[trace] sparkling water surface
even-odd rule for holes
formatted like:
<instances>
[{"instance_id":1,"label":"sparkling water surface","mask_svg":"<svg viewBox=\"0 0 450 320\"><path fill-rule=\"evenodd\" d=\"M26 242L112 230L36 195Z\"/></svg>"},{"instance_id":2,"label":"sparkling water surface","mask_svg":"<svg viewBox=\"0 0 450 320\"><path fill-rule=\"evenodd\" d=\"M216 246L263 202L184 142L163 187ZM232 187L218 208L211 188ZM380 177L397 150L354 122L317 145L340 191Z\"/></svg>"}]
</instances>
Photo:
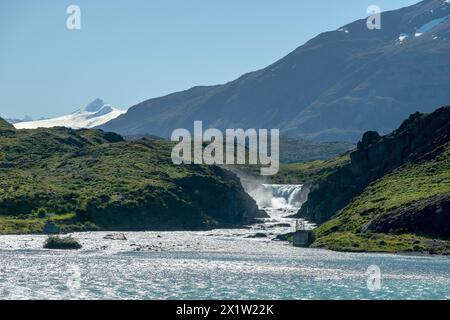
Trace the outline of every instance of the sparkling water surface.
<instances>
[{"instance_id":1,"label":"sparkling water surface","mask_svg":"<svg viewBox=\"0 0 450 320\"><path fill-rule=\"evenodd\" d=\"M73 234L84 245L81 251L41 250L45 236L0 236L0 298L5 299L450 299L450 260L445 257L339 253L323 250L294 248L285 243L264 239L245 238L242 230L218 230L211 232L158 232L126 233L127 241L103 239L105 232ZM382 282L380 291L368 290L366 270L371 265L379 266L382 273ZM246 230L249 234L255 230Z\"/></svg>"},{"instance_id":2,"label":"sparkling water surface","mask_svg":"<svg viewBox=\"0 0 450 320\"><path fill-rule=\"evenodd\" d=\"M285 242L275 241L276 235L294 231L295 220L288 217L297 211L289 205L285 208L266 208L271 217L250 228L197 232L125 232L126 240L104 239L108 232L90 232L72 234L84 247L77 251L48 250L42 249L46 236L36 235L0 236L0 299L450 299L450 258L441 256L425 256L357 253L341 253L318 249L295 248ZM367 269L374 265L381 269L381 287L376 291L369 290ZM286 194L286 205L291 194ZM299 191L292 187L293 192Z\"/></svg>"}]
</instances>

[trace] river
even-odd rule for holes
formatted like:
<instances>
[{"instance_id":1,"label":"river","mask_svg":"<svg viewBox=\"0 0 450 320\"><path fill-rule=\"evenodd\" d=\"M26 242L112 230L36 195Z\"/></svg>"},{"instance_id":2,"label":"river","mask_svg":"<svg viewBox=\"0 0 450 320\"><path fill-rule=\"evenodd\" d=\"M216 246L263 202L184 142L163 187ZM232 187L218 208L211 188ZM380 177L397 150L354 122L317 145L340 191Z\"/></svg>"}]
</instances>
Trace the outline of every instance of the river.
<instances>
[{"instance_id":1,"label":"river","mask_svg":"<svg viewBox=\"0 0 450 320\"><path fill-rule=\"evenodd\" d=\"M426 256L356 253L343 253L314 249L295 248L285 242L273 240L277 235L293 231L295 220L290 217L302 203L301 186L264 185L254 196L260 206L265 208L271 217L250 228L192 232L125 232L126 240L104 239L108 232L90 232L72 234L84 247L77 251L45 250L41 248L46 237L40 235L0 236L0 299L7 299L450 299L450 259L440 256ZM367 269L374 266L381 271L379 286L373 287Z\"/></svg>"}]
</instances>

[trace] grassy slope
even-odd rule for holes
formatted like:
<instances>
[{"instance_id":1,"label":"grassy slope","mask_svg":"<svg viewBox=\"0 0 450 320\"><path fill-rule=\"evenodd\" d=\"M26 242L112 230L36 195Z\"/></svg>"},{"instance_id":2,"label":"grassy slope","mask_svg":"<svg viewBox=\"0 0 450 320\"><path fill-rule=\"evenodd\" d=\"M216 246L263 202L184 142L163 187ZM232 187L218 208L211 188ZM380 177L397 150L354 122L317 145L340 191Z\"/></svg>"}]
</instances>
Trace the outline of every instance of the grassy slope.
<instances>
[{"instance_id":1,"label":"grassy slope","mask_svg":"<svg viewBox=\"0 0 450 320\"><path fill-rule=\"evenodd\" d=\"M350 161L349 154L347 153L328 160L320 160L303 163L281 164L279 173L273 177L269 177L272 183L287 184L300 184L316 183L325 177L330 173L346 164Z\"/></svg>"},{"instance_id":2,"label":"grassy slope","mask_svg":"<svg viewBox=\"0 0 450 320\"><path fill-rule=\"evenodd\" d=\"M137 142L121 141L120 136L93 130L85 130L77 131L63 128L28 130L16 130L0 121L0 233L30 233L41 232L46 222L53 221L65 231L102 228L139 229L150 228L154 226L169 227L173 222L174 228L195 228L211 226L221 220L219 208L215 208L215 203L226 195L233 196L238 187L233 179L216 167L196 166L174 166L170 159L171 145L164 141L144 140ZM200 189L204 186L208 188L209 194Z\"/></svg>"},{"instance_id":3,"label":"grassy slope","mask_svg":"<svg viewBox=\"0 0 450 320\"><path fill-rule=\"evenodd\" d=\"M223 167L234 172L242 177L264 181L264 183L283 184L304 184L309 185L317 183L336 170L350 162L349 152L328 160L319 160L303 163L280 164L279 172L276 175L263 177L260 176L260 165L254 165L225 166Z\"/></svg>"},{"instance_id":4,"label":"grassy slope","mask_svg":"<svg viewBox=\"0 0 450 320\"><path fill-rule=\"evenodd\" d=\"M370 221L379 215L391 212L396 209L422 199L426 199L450 191L450 144L447 144L444 152L439 155L435 160L423 162L416 164L409 164L402 167L372 184L359 196L333 218L318 228L315 232L317 237L314 246L336 250L351 251L374 251L385 252L416 251L421 252L444 253L448 254L450 250L450 241L434 240L421 236L409 234L388 234L362 233L362 228Z\"/></svg>"}]
</instances>

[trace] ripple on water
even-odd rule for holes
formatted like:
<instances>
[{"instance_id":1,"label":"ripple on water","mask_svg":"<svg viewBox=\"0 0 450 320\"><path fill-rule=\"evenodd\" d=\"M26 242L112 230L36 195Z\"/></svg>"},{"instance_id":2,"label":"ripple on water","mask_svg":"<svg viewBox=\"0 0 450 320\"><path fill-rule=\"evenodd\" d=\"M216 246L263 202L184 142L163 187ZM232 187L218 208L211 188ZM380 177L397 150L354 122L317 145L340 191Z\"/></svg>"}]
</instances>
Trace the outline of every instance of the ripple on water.
<instances>
[{"instance_id":1,"label":"ripple on water","mask_svg":"<svg viewBox=\"0 0 450 320\"><path fill-rule=\"evenodd\" d=\"M326 299L433 299L447 299L450 285L450 260L444 257L433 257L339 253L322 250L293 248L280 242L235 237L231 242L218 237L196 232L160 233L126 233L128 241L109 241L107 249L96 249L105 233L90 233L74 235L81 240L86 249L79 251L50 251L40 249L44 238L37 236L14 236L0 237L0 297L10 299L49 299L72 298L109 299ZM382 273L382 289L376 293L367 289L365 271L372 264L380 266ZM167 250L161 252L145 251L133 252L130 243L147 244L160 241ZM73 275L74 265L79 273L79 287L69 288L68 281ZM5 249L5 242L11 242L13 248ZM175 249L168 249L179 243L185 244Z\"/></svg>"},{"instance_id":2,"label":"ripple on water","mask_svg":"<svg viewBox=\"0 0 450 320\"><path fill-rule=\"evenodd\" d=\"M89 232L72 234L84 247L78 251L53 251L41 249L46 237L37 235L11 236L0 236L0 298L7 299L328 299L448 299L450 284L450 259L443 257L409 256L382 254L342 253L313 249L295 248L286 243L272 240L278 234L292 231L296 220L286 217L296 212L296 208L268 209L271 217L248 229L217 230L202 232L126 232L126 241L105 239L106 232ZM382 273L382 285L379 291L373 292L368 289L366 271L371 264L379 266ZM266 234L265 238L246 238L256 233Z\"/></svg>"}]
</instances>

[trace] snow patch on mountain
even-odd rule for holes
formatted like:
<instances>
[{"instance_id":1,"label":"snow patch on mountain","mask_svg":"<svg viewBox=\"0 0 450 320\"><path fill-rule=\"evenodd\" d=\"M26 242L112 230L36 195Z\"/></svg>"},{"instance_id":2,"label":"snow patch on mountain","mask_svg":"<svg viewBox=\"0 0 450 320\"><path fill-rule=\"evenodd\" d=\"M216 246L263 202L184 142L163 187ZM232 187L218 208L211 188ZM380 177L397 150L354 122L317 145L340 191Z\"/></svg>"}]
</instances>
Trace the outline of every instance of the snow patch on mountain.
<instances>
[{"instance_id":1,"label":"snow patch on mountain","mask_svg":"<svg viewBox=\"0 0 450 320\"><path fill-rule=\"evenodd\" d=\"M349 30L345 28L342 28L338 29L338 32L344 32L348 34L349 32Z\"/></svg>"},{"instance_id":2,"label":"snow patch on mountain","mask_svg":"<svg viewBox=\"0 0 450 320\"><path fill-rule=\"evenodd\" d=\"M112 120L125 113L126 113L126 110L120 110L104 103L104 101L100 99L96 99L84 107L68 115L44 120L22 122L16 123L14 125L16 129L28 129L45 128L61 126L75 129L88 128L92 128L106 123L111 120Z\"/></svg>"},{"instance_id":3,"label":"snow patch on mountain","mask_svg":"<svg viewBox=\"0 0 450 320\"><path fill-rule=\"evenodd\" d=\"M398 38L399 41L402 42L407 39L410 35L407 33L401 33Z\"/></svg>"},{"instance_id":4,"label":"snow patch on mountain","mask_svg":"<svg viewBox=\"0 0 450 320\"><path fill-rule=\"evenodd\" d=\"M445 21L450 18L450 14L446 16L441 18L434 19L425 24L416 30L415 37L419 37L423 35L425 33L433 29Z\"/></svg>"}]
</instances>

